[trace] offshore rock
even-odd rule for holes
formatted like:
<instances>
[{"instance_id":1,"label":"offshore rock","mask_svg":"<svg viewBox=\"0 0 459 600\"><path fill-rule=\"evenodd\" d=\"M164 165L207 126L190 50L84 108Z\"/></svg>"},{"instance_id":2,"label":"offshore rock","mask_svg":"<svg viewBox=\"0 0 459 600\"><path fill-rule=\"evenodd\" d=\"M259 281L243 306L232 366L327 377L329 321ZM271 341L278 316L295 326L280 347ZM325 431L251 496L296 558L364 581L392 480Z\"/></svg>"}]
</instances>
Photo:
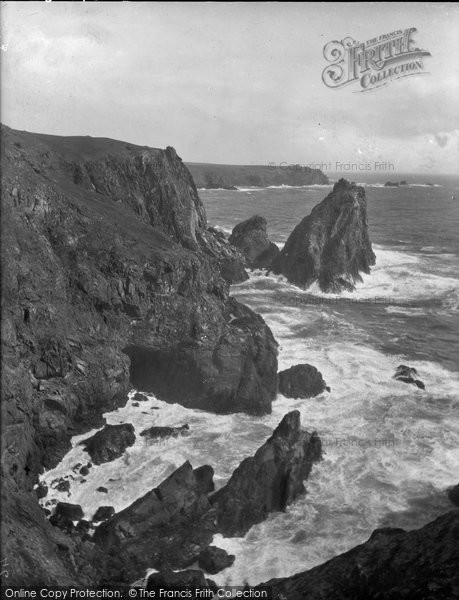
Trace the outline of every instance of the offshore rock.
<instances>
[{"instance_id":1,"label":"offshore rock","mask_svg":"<svg viewBox=\"0 0 459 600\"><path fill-rule=\"evenodd\" d=\"M135 436L133 424L120 424L118 425L107 425L93 436L80 442L80 444L84 446L84 450L90 455L92 461L97 465L115 460L123 454L127 447L132 446L135 442Z\"/></svg>"},{"instance_id":2,"label":"offshore rock","mask_svg":"<svg viewBox=\"0 0 459 600\"><path fill-rule=\"evenodd\" d=\"M306 288L316 281L323 292L338 292L342 290L354 290L356 281L361 281L361 272L370 273L370 266L375 264L375 257L369 239L365 190L341 178L334 186L333 191L319 204L315 206L309 216L305 217L293 231L279 255L273 262L272 269L274 273L282 274L293 284Z\"/></svg>"},{"instance_id":3,"label":"offshore rock","mask_svg":"<svg viewBox=\"0 0 459 600\"><path fill-rule=\"evenodd\" d=\"M229 242L239 249L243 253L246 258L248 266L255 268L269 268L274 260L280 252L278 246L269 240L267 233L267 223L266 218L256 215L235 226L229 238Z\"/></svg>"},{"instance_id":4,"label":"offshore rock","mask_svg":"<svg viewBox=\"0 0 459 600\"><path fill-rule=\"evenodd\" d=\"M313 464L321 460L322 453L320 440L316 432L311 434L301 429L300 412L295 410L285 415L281 422L266 443L258 449L254 456L244 460L234 472L228 483L210 498L217 511L217 529L227 536L243 536L251 526L264 520L271 511L282 511L301 494L305 492L304 481L309 475Z\"/></svg>"},{"instance_id":5,"label":"offshore rock","mask_svg":"<svg viewBox=\"0 0 459 600\"><path fill-rule=\"evenodd\" d=\"M288 398L308 398L316 396L325 391L327 387L322 375L314 366L307 364L300 364L291 367L283 371L279 372L278 376L279 386L279 392Z\"/></svg>"},{"instance_id":6,"label":"offshore rock","mask_svg":"<svg viewBox=\"0 0 459 600\"><path fill-rule=\"evenodd\" d=\"M399 365L396 370L394 377L397 380L406 383L414 384L417 387L424 390L425 389L425 385L421 380L417 379L418 373L416 369L405 365Z\"/></svg>"}]
</instances>

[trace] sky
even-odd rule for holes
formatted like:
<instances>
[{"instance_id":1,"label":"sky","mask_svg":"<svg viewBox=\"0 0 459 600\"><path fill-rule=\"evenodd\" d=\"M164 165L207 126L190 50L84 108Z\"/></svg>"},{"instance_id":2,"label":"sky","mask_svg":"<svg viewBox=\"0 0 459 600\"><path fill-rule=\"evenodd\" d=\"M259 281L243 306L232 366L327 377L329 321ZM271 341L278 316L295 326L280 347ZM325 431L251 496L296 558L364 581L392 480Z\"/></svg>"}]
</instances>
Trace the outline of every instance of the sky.
<instances>
[{"instance_id":1,"label":"sky","mask_svg":"<svg viewBox=\"0 0 459 600\"><path fill-rule=\"evenodd\" d=\"M155 147L174 146L184 161L239 164L298 163L391 163L398 172L459 173L459 4L451 3L404 2L389 3L163 2L1 2L1 121L16 129L59 135L87 135L112 138ZM362 93L358 83L333 89L322 83L322 72L328 64L322 52L328 42L349 37L362 42L380 35L416 26L415 45L432 53L424 59L425 73L390 81L387 85Z\"/></svg>"}]
</instances>

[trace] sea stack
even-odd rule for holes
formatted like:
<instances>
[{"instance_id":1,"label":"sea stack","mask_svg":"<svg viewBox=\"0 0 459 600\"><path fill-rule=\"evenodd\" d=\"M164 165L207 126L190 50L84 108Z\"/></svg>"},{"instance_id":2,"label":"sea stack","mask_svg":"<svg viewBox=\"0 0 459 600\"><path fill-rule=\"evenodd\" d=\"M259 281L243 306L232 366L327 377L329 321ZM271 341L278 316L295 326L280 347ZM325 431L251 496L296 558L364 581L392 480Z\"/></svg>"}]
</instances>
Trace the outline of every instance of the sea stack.
<instances>
[{"instance_id":1,"label":"sea stack","mask_svg":"<svg viewBox=\"0 0 459 600\"><path fill-rule=\"evenodd\" d=\"M279 249L277 245L269 240L267 232L267 222L265 218L255 214L254 216L236 225L232 231L229 241L244 254L248 267L259 268L266 268L270 267L273 261L279 254Z\"/></svg>"},{"instance_id":2,"label":"sea stack","mask_svg":"<svg viewBox=\"0 0 459 600\"><path fill-rule=\"evenodd\" d=\"M273 273L282 274L292 283L305 288L317 281L323 292L339 292L343 290L354 291L356 282L361 280L360 272L369 273L371 265L375 264L375 259L368 233L368 225L365 192L363 188L341 178L334 186L333 191L306 216L293 231L279 255L272 263Z\"/></svg>"}]
</instances>

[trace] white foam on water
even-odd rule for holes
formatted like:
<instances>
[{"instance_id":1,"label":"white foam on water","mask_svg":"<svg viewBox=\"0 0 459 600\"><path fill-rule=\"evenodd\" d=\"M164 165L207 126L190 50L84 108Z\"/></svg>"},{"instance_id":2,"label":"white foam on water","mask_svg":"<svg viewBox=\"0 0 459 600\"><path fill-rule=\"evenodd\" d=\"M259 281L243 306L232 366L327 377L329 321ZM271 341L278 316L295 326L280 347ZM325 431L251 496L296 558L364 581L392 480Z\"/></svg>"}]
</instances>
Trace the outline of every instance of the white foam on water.
<instances>
[{"instance_id":1,"label":"white foam on water","mask_svg":"<svg viewBox=\"0 0 459 600\"><path fill-rule=\"evenodd\" d=\"M320 370L332 391L307 400L288 399L279 394L271 414L260 418L243 415L216 415L162 402L149 395L149 400L133 407L132 392L127 406L105 415L108 423L133 423L137 442L118 459L92 468L84 483L77 474L70 484L70 496L54 489L41 502L45 505L51 499L80 504L89 519L100 505L111 505L118 512L156 486L188 459L194 467L209 463L214 467L216 486L221 487L243 459L254 454L287 412L298 408L304 429L318 431L324 445L324 461L314 466L307 484L308 495L300 498L283 513L272 514L241 538L214 537L214 543L237 556L233 566L212 577L218 584L255 584L276 577L287 576L314 566L366 540L377 526L398 524L397 519L405 519L409 528L418 527L449 508L444 489L456 483L459 466L459 373L451 372L434 362L416 360L402 355L387 355L370 346L365 332L345 320L341 314L313 306L283 304L289 296L310 294L291 285L282 277L253 272L250 281L233 288L233 295L240 298L263 316L279 343L279 371L305 361ZM41 479L48 483L72 473L73 465L91 460L78 443L95 432L72 438L72 449L55 469L45 473ZM384 269L419 268L419 256L376 248L380 269L379 280L385 278ZM178 426L189 423L190 435L170 439L161 444L147 444L139 433L152 425ZM415 367L426 386L425 391L392 379L396 367L402 363ZM413 499L428 506L413 512ZM108 488L107 495L96 491L99 485Z\"/></svg>"}]
</instances>

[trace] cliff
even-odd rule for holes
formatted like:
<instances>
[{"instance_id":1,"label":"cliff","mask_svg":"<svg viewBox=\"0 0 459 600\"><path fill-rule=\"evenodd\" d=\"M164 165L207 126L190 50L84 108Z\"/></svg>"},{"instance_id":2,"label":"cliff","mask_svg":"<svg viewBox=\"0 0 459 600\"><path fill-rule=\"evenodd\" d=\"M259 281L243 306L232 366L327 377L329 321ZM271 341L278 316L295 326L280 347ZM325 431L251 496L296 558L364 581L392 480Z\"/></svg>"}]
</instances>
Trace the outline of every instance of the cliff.
<instances>
[{"instance_id":1,"label":"cliff","mask_svg":"<svg viewBox=\"0 0 459 600\"><path fill-rule=\"evenodd\" d=\"M290 282L306 288L316 281L324 292L338 292L344 289L353 291L356 282L361 280L360 272L369 273L371 265L376 262L369 238L365 190L341 178L335 185L331 193L320 203L313 208L312 212L299 223L288 238L286 244L272 264L272 272L285 275Z\"/></svg>"},{"instance_id":2,"label":"cliff","mask_svg":"<svg viewBox=\"0 0 459 600\"><path fill-rule=\"evenodd\" d=\"M382 600L451 600L459 597L459 573L457 567L459 563L459 511L455 510L443 515L421 529L407 532L401 529L386 528L374 531L369 540L346 553L333 558L324 564L291 577L272 580L263 585L272 586L273 598L287 598L291 600L363 600L377 599Z\"/></svg>"},{"instance_id":3,"label":"cliff","mask_svg":"<svg viewBox=\"0 0 459 600\"><path fill-rule=\"evenodd\" d=\"M248 187L252 186L263 187L286 185L297 186L319 184L328 184L330 180L318 169L313 169L297 165L281 165L277 166L263 165L230 165L199 163L186 163L198 188L216 189L221 188Z\"/></svg>"},{"instance_id":4,"label":"cliff","mask_svg":"<svg viewBox=\"0 0 459 600\"><path fill-rule=\"evenodd\" d=\"M69 448L71 436L103 424L102 413L125 403L127 390L134 385L156 393L163 399L218 412L244 411L256 414L270 412L277 385L277 348L271 332L260 317L228 296L229 286L221 276L222 265L231 253L207 227L206 216L191 175L172 147L165 150L136 146L112 140L83 137L66 138L21 132L2 127L2 447L3 503L2 556L12 565L7 583L36 583L74 583L90 581L90 566L77 563L79 539L68 539L50 525L36 501L33 487L41 470L54 466Z\"/></svg>"}]
</instances>

